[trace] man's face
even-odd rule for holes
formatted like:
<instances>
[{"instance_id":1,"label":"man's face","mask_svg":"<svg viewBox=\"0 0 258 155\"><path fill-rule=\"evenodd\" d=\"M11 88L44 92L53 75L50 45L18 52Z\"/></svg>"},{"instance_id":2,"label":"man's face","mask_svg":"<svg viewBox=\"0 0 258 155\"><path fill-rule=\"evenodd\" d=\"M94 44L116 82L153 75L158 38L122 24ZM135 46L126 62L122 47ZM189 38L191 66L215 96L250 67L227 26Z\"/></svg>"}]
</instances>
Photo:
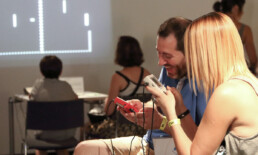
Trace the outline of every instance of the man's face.
<instances>
[{"instance_id":1,"label":"man's face","mask_svg":"<svg viewBox=\"0 0 258 155\"><path fill-rule=\"evenodd\" d=\"M179 79L185 75L186 73L186 66L185 57L182 51L177 50L177 41L174 35L175 34L170 34L167 38L157 36L157 43L156 47L158 54L159 60L158 64L161 66L163 66L166 68L168 77L175 79Z\"/></svg>"}]
</instances>

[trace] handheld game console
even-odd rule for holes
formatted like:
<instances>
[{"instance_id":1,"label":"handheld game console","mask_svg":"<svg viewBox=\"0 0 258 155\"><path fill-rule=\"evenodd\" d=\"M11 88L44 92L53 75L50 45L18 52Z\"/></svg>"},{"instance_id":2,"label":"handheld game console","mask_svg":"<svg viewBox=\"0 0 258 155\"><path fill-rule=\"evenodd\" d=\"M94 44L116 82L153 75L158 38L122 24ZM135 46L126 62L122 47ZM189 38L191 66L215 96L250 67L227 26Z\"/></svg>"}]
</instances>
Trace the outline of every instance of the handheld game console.
<instances>
[{"instance_id":1,"label":"handheld game console","mask_svg":"<svg viewBox=\"0 0 258 155\"><path fill-rule=\"evenodd\" d=\"M128 113L133 112L139 112L139 110L134 106L129 103L118 97L117 96L114 100L114 103L123 108L124 111Z\"/></svg>"}]
</instances>

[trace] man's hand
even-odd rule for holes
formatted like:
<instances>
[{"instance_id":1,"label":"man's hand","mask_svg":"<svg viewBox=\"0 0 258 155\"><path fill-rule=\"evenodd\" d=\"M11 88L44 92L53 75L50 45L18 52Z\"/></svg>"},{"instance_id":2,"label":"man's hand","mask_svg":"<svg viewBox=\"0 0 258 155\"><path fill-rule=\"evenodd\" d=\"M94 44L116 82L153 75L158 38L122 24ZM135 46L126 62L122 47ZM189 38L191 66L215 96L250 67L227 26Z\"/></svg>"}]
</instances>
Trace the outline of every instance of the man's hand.
<instances>
[{"instance_id":1,"label":"man's hand","mask_svg":"<svg viewBox=\"0 0 258 155\"><path fill-rule=\"evenodd\" d=\"M159 113L155 105L154 108L154 112L153 110L153 106L151 101L146 103L144 106L144 109L143 108L143 104L141 101L137 100L129 100L131 101L126 101L128 102L134 106L136 106L139 110L140 111L135 114L133 113L126 113L120 108L118 108L118 109L123 116L130 121L137 124L138 125L145 128L146 129L151 129L152 121L153 118L153 125L152 129L159 129L160 125L162 121L162 114ZM142 111L144 110L144 112Z\"/></svg>"},{"instance_id":2,"label":"man's hand","mask_svg":"<svg viewBox=\"0 0 258 155\"><path fill-rule=\"evenodd\" d=\"M117 109L126 119L134 123L135 123L135 114L133 112L127 113L124 111L122 107L118 106ZM135 99L131 100L127 100L126 102L130 103L131 105L136 107L136 108L140 110L141 108L142 110L143 105L142 107L143 103L139 100Z\"/></svg>"}]
</instances>

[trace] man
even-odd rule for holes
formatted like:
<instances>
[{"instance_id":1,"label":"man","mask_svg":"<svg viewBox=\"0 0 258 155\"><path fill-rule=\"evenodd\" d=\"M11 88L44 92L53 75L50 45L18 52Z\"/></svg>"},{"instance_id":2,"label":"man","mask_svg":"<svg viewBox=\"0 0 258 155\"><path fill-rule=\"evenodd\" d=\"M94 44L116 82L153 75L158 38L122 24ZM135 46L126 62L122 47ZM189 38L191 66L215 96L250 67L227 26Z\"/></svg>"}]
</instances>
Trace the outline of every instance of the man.
<instances>
[{"instance_id":1,"label":"man","mask_svg":"<svg viewBox=\"0 0 258 155\"><path fill-rule=\"evenodd\" d=\"M163 66L161 71L160 78L159 77L160 82L166 86L176 87L177 86L181 91L185 105L190 111L191 115L186 115L181 121L183 128L189 124L185 123L190 119L193 119L197 125L199 124L203 113L206 106L206 102L204 94L197 92L196 96L191 88L193 88L186 78L184 78L186 74L186 66L184 52L184 48L183 39L184 33L187 27L192 21L182 18L178 18L173 18L169 19L160 25L158 32L157 43L156 49L157 48L159 60L159 65ZM154 154L153 148L152 137L170 137L168 130L163 121L163 115L158 111L155 106L153 114L152 102L146 103L144 110L145 119L143 119L143 112L136 113L137 120L137 124L143 126L147 129L153 128L153 130L148 130L147 134L143 138L139 137L135 137L131 145L132 137L123 137L110 140L100 140L86 141L81 143L76 147L75 151L75 155L96 154L108 154L112 153L119 154L130 154L128 153L137 154L141 154L141 152L147 154ZM130 121L134 122L135 118L133 113L125 113L121 110L120 112ZM187 114L186 109L181 108L181 106L177 104L177 114L181 115L183 113ZM189 137L193 139L196 129L197 128L190 128L190 131L186 131ZM132 104L136 104L142 108L142 104L138 101L131 101Z\"/></svg>"}]
</instances>

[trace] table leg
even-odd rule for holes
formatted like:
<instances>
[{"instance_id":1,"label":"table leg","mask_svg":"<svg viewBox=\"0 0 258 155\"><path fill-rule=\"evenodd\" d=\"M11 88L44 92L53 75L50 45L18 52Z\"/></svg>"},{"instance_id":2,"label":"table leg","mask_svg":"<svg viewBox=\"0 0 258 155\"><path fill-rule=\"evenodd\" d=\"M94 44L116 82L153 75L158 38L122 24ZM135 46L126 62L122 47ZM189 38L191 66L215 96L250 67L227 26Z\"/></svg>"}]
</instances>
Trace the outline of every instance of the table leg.
<instances>
[{"instance_id":1,"label":"table leg","mask_svg":"<svg viewBox=\"0 0 258 155\"><path fill-rule=\"evenodd\" d=\"M13 112L13 107L14 101L13 97L9 97L8 103L9 105L8 104L9 108L9 149L10 149L9 151L10 155L14 155L14 127Z\"/></svg>"}]
</instances>

